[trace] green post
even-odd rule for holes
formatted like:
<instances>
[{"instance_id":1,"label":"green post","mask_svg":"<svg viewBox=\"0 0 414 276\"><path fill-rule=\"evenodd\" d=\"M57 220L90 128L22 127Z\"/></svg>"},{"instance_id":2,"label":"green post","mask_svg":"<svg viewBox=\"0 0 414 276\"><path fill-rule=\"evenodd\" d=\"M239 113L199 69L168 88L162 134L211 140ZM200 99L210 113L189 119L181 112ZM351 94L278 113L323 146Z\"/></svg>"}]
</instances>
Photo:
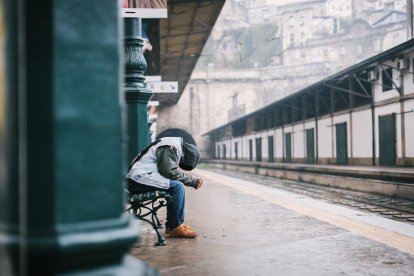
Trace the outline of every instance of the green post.
<instances>
[{"instance_id":1,"label":"green post","mask_svg":"<svg viewBox=\"0 0 414 276\"><path fill-rule=\"evenodd\" d=\"M1 74L6 74L6 87L4 91L0 87L0 104L6 108L0 110L0 166L1 170L0 191L0 275L42 275L88 273L92 275L143 275L148 267L128 254L130 246L137 241L139 233L138 222L124 214L124 203L123 184L126 162L126 154L123 143L126 133L123 126L121 113L125 105L124 98L120 97L121 43L118 0L46 0L41 2L25 0L6 0L0 2L1 14L6 17L5 24L6 42L7 48L1 53L6 59L5 69Z\"/></svg>"},{"instance_id":2,"label":"green post","mask_svg":"<svg viewBox=\"0 0 414 276\"><path fill-rule=\"evenodd\" d=\"M11 275L15 269L19 255L19 192L18 185L19 181L18 154L18 125L17 106L18 102L17 87L17 38L16 34L17 18L17 5L16 1L2 1L0 4L0 24L2 28L0 32L0 132L0 275Z\"/></svg>"},{"instance_id":3,"label":"green post","mask_svg":"<svg viewBox=\"0 0 414 276\"><path fill-rule=\"evenodd\" d=\"M144 73L147 69L147 65L142 51L143 41L141 37L141 18L130 18L126 17L124 20L124 42L125 64L125 98L127 103L128 117L127 115L128 134L129 138L128 143L128 156L130 161L135 157L137 153L146 147L150 143L148 121L148 102L154 94L146 88Z\"/></svg>"}]
</instances>

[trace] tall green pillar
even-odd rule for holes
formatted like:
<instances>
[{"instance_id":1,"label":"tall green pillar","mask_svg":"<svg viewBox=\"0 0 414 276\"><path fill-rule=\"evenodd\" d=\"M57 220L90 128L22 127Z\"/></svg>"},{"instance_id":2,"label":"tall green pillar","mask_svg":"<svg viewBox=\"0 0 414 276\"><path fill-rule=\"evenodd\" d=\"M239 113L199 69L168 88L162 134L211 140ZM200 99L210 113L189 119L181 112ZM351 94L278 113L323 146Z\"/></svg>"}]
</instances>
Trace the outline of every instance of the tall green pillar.
<instances>
[{"instance_id":1,"label":"tall green pillar","mask_svg":"<svg viewBox=\"0 0 414 276\"><path fill-rule=\"evenodd\" d=\"M4 33L0 33L7 46L1 53L6 59L5 67L1 74L6 76L5 87L0 88L0 208L0 275L47 275L95 272L99 275L142 275L147 268L143 263L128 255L129 247L138 240L139 231L138 222L124 214L123 182L127 156L125 150L126 131L122 121L125 104L124 97L120 96L122 63L121 58L122 41L119 31L119 1L107 0L46 0L42 1L18 0L2 0L0 4Z\"/></svg>"},{"instance_id":2,"label":"tall green pillar","mask_svg":"<svg viewBox=\"0 0 414 276\"><path fill-rule=\"evenodd\" d=\"M17 18L16 14L17 4L15 1L0 1L0 26L2 26L0 33L0 141L0 275L10 275L15 269L19 253L19 203L18 184L19 180L18 165L18 141L17 136L18 130L17 101L18 103L17 86Z\"/></svg>"},{"instance_id":3,"label":"tall green pillar","mask_svg":"<svg viewBox=\"0 0 414 276\"><path fill-rule=\"evenodd\" d=\"M126 17L124 20L124 44L125 66L125 81L124 85L125 97L127 104L127 118L128 134L129 138L128 143L128 157L131 162L134 157L150 143L150 139L148 121L148 102L154 94L146 88L144 73L147 69L147 65L142 51L143 41L141 37L141 18L132 18Z\"/></svg>"}]
</instances>

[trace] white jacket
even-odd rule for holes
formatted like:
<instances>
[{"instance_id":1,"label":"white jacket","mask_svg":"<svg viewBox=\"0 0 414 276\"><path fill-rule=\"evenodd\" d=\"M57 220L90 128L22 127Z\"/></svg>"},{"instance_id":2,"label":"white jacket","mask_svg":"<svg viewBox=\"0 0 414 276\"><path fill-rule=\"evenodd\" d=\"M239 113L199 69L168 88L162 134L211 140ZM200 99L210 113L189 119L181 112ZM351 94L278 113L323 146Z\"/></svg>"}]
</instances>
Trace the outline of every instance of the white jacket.
<instances>
[{"instance_id":1,"label":"white jacket","mask_svg":"<svg viewBox=\"0 0 414 276\"><path fill-rule=\"evenodd\" d=\"M149 148L149 149L132 167L127 175L127 177L139 183L150 186L163 189L168 189L170 185L170 179L164 177L158 172L156 151L159 147L164 146L173 146L176 150L178 156L181 157L183 153L182 152L182 147L183 139L180 137L166 137L160 139L161 141Z\"/></svg>"}]
</instances>

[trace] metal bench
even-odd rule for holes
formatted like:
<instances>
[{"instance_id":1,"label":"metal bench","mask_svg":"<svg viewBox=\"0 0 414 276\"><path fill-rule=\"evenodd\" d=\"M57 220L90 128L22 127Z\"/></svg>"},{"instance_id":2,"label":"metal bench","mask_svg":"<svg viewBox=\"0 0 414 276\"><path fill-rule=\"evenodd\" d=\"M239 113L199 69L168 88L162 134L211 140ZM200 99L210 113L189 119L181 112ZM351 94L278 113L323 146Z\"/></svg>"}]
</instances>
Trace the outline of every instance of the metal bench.
<instances>
[{"instance_id":1,"label":"metal bench","mask_svg":"<svg viewBox=\"0 0 414 276\"><path fill-rule=\"evenodd\" d=\"M141 191L136 189L128 189L127 194L127 200L130 205L126 211L132 214L137 218L150 224L156 232L159 241L154 244L157 246L164 246L167 244L163 236L158 230L164 228L157 216L157 211L161 208L166 206L171 201L171 197L167 190L157 189L146 186L141 189ZM151 216L151 220L145 217ZM138 186L144 186L143 184Z\"/></svg>"}]
</instances>

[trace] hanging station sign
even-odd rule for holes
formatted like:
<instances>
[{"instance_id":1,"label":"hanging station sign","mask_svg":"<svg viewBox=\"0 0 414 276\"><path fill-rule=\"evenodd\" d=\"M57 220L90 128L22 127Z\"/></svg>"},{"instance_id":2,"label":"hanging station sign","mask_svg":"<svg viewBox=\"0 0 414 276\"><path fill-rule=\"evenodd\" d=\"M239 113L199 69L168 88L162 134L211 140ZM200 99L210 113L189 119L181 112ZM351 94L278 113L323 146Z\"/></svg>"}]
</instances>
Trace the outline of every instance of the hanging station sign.
<instances>
[{"instance_id":1,"label":"hanging station sign","mask_svg":"<svg viewBox=\"0 0 414 276\"><path fill-rule=\"evenodd\" d=\"M178 82L147 82L147 88L153 92L156 93L178 93Z\"/></svg>"}]
</instances>

